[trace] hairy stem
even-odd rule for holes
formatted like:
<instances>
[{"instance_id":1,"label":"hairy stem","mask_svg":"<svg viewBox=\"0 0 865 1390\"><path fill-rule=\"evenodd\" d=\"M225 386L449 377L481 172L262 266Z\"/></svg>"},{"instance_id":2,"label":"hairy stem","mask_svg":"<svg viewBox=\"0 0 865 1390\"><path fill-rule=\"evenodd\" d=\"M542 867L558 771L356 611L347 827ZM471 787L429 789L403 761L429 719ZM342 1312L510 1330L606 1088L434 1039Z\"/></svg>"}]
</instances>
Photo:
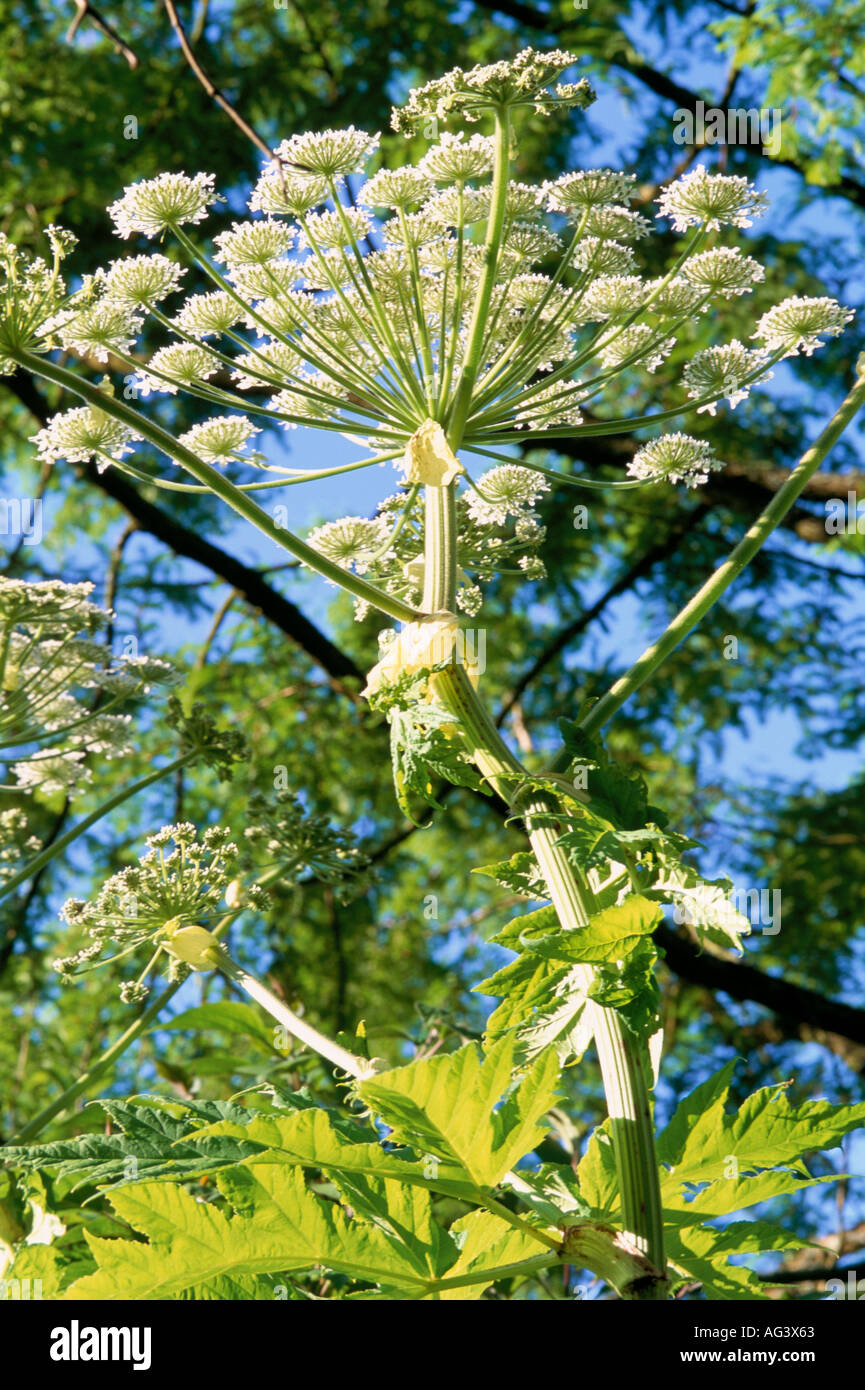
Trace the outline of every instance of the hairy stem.
<instances>
[{"instance_id":1,"label":"hairy stem","mask_svg":"<svg viewBox=\"0 0 865 1390\"><path fill-rule=\"evenodd\" d=\"M649 1088L648 1062L615 1011L588 1001L586 1006L595 1039L607 1103L620 1190L624 1233L655 1270L656 1276L635 1289L634 1298L665 1298L663 1221ZM558 917L566 931L587 926L594 905L590 887L580 880L558 841L558 832L548 821L558 808L554 797L542 793L521 796L520 786L527 774L500 736L462 667L454 667L437 673L434 679L436 694L458 719L474 762L497 791L525 821L531 845ZM595 976L590 966L584 966L578 975L579 988L588 992Z\"/></svg>"},{"instance_id":2,"label":"hairy stem","mask_svg":"<svg viewBox=\"0 0 865 1390\"><path fill-rule=\"evenodd\" d=\"M321 1033L292 1011L252 974L239 966L221 950L218 959L218 967L223 974L241 988L296 1038L317 1052L339 1069L359 1079L375 1073L375 1064L364 1058L351 1053Z\"/></svg>"},{"instance_id":3,"label":"hairy stem","mask_svg":"<svg viewBox=\"0 0 865 1390\"><path fill-rule=\"evenodd\" d=\"M615 1012L587 1001L588 1018L593 1028L605 1090L621 1196L625 1235L654 1270L654 1277L636 1284L630 1297L662 1300L666 1295L663 1221L649 1089L648 1063ZM523 818L551 900L564 929L576 929L587 926L594 903L589 885L579 880L549 821L559 808L555 798L545 793L522 796L520 789L528 774L508 748L474 689L464 667L455 664L432 677L436 695L458 719L472 759L489 782ZM456 546L454 507L451 487L426 489L425 608L429 611L453 610L455 603L455 574L451 566ZM588 991L595 976L590 966L581 969L580 987Z\"/></svg>"}]
</instances>

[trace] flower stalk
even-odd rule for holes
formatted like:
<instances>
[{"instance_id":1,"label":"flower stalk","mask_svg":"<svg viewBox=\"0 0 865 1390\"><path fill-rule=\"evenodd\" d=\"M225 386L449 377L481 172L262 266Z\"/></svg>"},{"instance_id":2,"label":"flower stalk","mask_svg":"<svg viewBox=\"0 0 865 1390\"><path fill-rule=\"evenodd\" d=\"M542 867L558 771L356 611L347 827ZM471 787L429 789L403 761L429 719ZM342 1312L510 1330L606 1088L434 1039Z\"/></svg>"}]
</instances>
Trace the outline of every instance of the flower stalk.
<instances>
[{"instance_id":1,"label":"flower stalk","mask_svg":"<svg viewBox=\"0 0 865 1390\"><path fill-rule=\"evenodd\" d=\"M730 554L673 619L658 639L648 647L631 667L587 713L580 722L582 730L590 734L598 732L628 699L645 683L697 625L747 566L784 518L845 430L865 404L865 353L857 360L857 380L831 419L802 457L785 482ZM551 771L560 772L568 766L569 756L563 748L551 762Z\"/></svg>"},{"instance_id":2,"label":"flower stalk","mask_svg":"<svg viewBox=\"0 0 865 1390\"><path fill-rule=\"evenodd\" d=\"M46 359L19 348L13 355L22 368L78 396L92 406L126 425L184 468L221 500L275 543L325 578L340 585L357 598L370 603L397 621L413 621L422 615L418 610L328 560L275 521L240 489L141 412L132 409L116 398L100 390L85 379Z\"/></svg>"}]
</instances>

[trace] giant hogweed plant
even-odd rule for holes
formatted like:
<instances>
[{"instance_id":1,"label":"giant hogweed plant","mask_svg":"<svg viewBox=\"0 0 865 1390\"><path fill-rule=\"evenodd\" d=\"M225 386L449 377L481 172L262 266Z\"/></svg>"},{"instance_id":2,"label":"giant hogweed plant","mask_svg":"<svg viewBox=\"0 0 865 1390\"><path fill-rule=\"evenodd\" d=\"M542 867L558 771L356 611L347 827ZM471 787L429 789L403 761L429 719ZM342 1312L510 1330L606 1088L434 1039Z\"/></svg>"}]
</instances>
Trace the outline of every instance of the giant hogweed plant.
<instances>
[{"instance_id":1,"label":"giant hogweed plant","mask_svg":"<svg viewBox=\"0 0 865 1390\"><path fill-rule=\"evenodd\" d=\"M204 243L198 228L219 198L210 175L165 174L129 187L109 211L123 240L159 240L164 249L121 257L68 293L60 270L75 238L50 227L53 261L29 260L5 242L0 366L28 370L82 402L53 417L35 438L43 461L91 461L176 493L210 492L311 570L401 625L386 635L363 694L390 722L396 792L407 813L435 800L441 781L497 792L527 836L526 850L481 871L535 904L495 938L514 958L478 989L498 999L481 1046L389 1064L320 1034L231 958L223 938L239 915L262 909L268 885L308 871L344 885L359 868L349 842L287 799L256 807L239 846L225 830L182 824L157 831L141 860L62 912L80 948L55 964L65 980L119 958L137 962L123 998L141 1004L163 962L171 979L106 1054L12 1141L8 1162L97 1184L136 1239L89 1237L89 1266L70 1268L53 1246L24 1246L11 1272L41 1271L59 1297L126 1298L306 1296L308 1271L329 1271L331 1297L471 1299L487 1292L545 1297L547 1270L584 1267L626 1299L663 1300L688 1285L715 1299L760 1298L761 1281L729 1256L792 1250L802 1242L773 1223L729 1215L813 1184L802 1155L837 1144L865 1112L817 1101L793 1106L783 1088L767 1088L730 1111L731 1066L697 1088L656 1136L651 1096L661 1057L653 930L673 902L700 934L737 946L749 923L727 906L727 880L705 881L687 859L693 846L648 799L644 783L614 763L599 735L606 722L694 626L769 536L865 398L862 377L763 514L660 638L602 698L561 723L562 748L546 768L527 770L495 727L460 623L480 614L484 582L501 573L541 576L544 532L535 507L552 482L581 489L698 486L723 465L704 438L667 426L740 401L784 358L813 351L851 317L831 299L792 297L756 321L750 338L687 351L695 323L762 281L763 268L733 241L766 204L748 180L696 167L661 192L657 215L678 240L665 274L642 275L640 246L654 225L632 206L635 177L606 168L572 171L540 186L510 176L520 113L586 107L589 85L564 81L575 56L527 49L508 62L452 73L413 92L392 123L431 140L422 159L362 177L378 139L354 128L296 135L278 147L249 199L250 215ZM348 1089L343 1110L321 1105L307 1092L256 1089L229 1102L103 1101L116 1133L33 1144L46 1123L105 1075L191 971L219 970L336 1070ZM390 495L301 539L287 525L290 505L269 512L255 494L382 464L397 470ZM609 1111L577 1168L536 1159L561 1074L595 1045ZM631 434L641 441L623 479L559 473L514 450L570 437ZM286 469L258 451L256 435L268 425L318 427L357 442L357 462L312 470ZM687 357L679 405L630 419L619 411L628 381L650 377L678 345ZM203 757L225 775L242 750L173 702L181 759ZM146 397L181 392L214 413L179 435L160 422ZM57 351L122 367L137 391L92 382L58 361ZM31 851L1 889L9 895L66 844ZM43 768L71 780L83 757L55 747ZM32 624L6 641L6 661L33 660ZM135 347L146 318L167 338L143 365ZM167 309L190 266L213 286ZM18 780L39 787L38 757ZM7 837L24 835L16 810Z\"/></svg>"}]
</instances>

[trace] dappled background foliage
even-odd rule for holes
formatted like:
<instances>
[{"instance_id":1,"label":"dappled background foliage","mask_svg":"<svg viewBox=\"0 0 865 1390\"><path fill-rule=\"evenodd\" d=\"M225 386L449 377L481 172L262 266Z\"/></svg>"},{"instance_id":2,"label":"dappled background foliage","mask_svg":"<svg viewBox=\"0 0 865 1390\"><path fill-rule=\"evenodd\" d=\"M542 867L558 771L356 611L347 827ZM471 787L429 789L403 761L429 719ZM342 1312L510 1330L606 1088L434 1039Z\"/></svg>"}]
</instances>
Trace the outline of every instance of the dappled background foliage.
<instances>
[{"instance_id":1,"label":"dappled background foliage","mask_svg":"<svg viewBox=\"0 0 865 1390\"><path fill-rule=\"evenodd\" d=\"M21 373L0 382L4 495L44 496L46 533L38 548L5 536L5 575L93 580L116 609L115 644L134 636L140 650L177 659L185 674L182 695L247 737L250 753L229 782L196 768L127 804L31 885L0 919L2 1131L8 1135L40 1111L133 1018L108 971L62 991L49 966L67 947L57 905L140 854L144 832L173 819L244 827L250 795L282 780L314 812L355 833L369 863L350 893L305 876L279 890L268 913L233 930L234 954L267 971L272 986L326 1029L353 1034L363 1019L371 1050L394 1060L478 1035L490 1003L471 989L506 957L485 944L516 904L471 869L521 847L520 835L484 797L453 789L423 829L405 821L394 800L385 723L357 697L381 620L353 621L350 603L287 565L270 566L210 497L170 495L88 466L40 471L29 437L59 402ZM698 953L683 926L663 927L666 1051L661 1108L736 1054L740 1093L794 1076L797 1093L859 1099L865 1063L862 732L864 534L826 535L826 501L865 491L859 435L848 433L751 569L611 726L615 755L642 773L677 828L703 843L702 866L783 895L781 931L752 936L743 962ZM268 145L302 129L352 124L383 132L381 162L394 162L404 140L389 130L390 103L448 66L493 60L526 43L576 49L601 99L588 113L524 127L518 157L526 176L607 162L634 169L646 212L660 185L704 155L709 167L747 174L770 191L774 208L748 235L768 274L749 304L730 308L730 331L741 336L779 294L828 294L861 309L865 178L861 175L865 92L865 4L719 4L441 4L434 0L260 4L177 5L198 63ZM554 488L543 501L548 578L529 587L503 575L488 588L482 622L489 633L484 691L507 733L538 768L556 742L555 721L610 685L742 534L847 388L863 338L861 318L816 358L789 364L734 412L700 420L728 467L695 495L659 491L592 494L587 526L575 529L572 494ZM74 228L81 239L70 269L83 276L117 253L105 207L129 181L165 170L213 170L217 186L240 198L260 169L261 153L195 80L161 4L106 2L67 39L74 6L10 2L0 20L0 229L35 248L51 220ZM93 1094L141 1090L218 1099L262 1079L329 1086L328 1070L308 1054L280 1055L251 1024L245 1034L202 1015L146 1035ZM865 1250L865 1186L856 1180L773 1213L829 1240L826 1264ZM782 113L780 148L675 143L676 113L707 107L766 107ZM604 1112L599 1078L588 1060L570 1076L572 1123L560 1115L556 1142L571 1150ZM627 439L559 440L559 467L577 459L610 480L622 474L633 447ZM36 828L51 837L113 787L112 765L98 767L85 803L43 798ZM131 782L173 745L158 698L140 716L145 735L123 774ZM103 1111L78 1107L44 1137L104 1126ZM675 353L653 379L653 405L667 406L682 363ZM222 998L226 987L209 977L188 986L183 1009ZM301 431L291 441L300 466L315 466L315 444ZM338 487L315 495L321 517L342 514ZM174 404L179 428L195 419L189 398ZM639 414L650 398L638 384L625 405ZM861 1142L836 1167L861 1170ZM713 341L709 315L693 346Z\"/></svg>"}]
</instances>

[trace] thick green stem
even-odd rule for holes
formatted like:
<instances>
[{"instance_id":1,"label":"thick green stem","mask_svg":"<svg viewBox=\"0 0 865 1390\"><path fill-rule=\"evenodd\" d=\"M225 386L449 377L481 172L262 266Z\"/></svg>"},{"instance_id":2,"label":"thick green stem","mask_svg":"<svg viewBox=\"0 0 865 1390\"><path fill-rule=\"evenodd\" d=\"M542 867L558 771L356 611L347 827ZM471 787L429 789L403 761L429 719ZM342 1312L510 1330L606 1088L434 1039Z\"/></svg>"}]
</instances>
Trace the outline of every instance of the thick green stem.
<instances>
[{"instance_id":1,"label":"thick green stem","mask_svg":"<svg viewBox=\"0 0 865 1390\"><path fill-rule=\"evenodd\" d=\"M588 1001L586 1007L594 1034L611 1124L611 1132L620 1189L624 1233L655 1270L656 1277L640 1283L633 1292L633 1297L661 1299L666 1296L663 1222L647 1067L635 1041L614 1011ZM498 792L524 819L529 838L558 918L566 931L587 926L594 905L590 888L579 881L567 856L557 843L559 835L548 819L559 809L554 797L543 794L520 795L520 786L527 774L500 736L462 668L456 666L435 675L435 691L442 702L458 718L474 763ZM590 966L580 969L577 987L587 992L595 976Z\"/></svg>"},{"instance_id":2,"label":"thick green stem","mask_svg":"<svg viewBox=\"0 0 865 1390\"><path fill-rule=\"evenodd\" d=\"M628 1296L662 1299L666 1294L663 1221L647 1070L636 1043L615 1012L588 1001L586 1007L595 1038L611 1123L611 1133L619 1180L625 1236L654 1270L654 1276L638 1282ZM433 684L438 698L457 718L473 760L492 786L524 819L531 843L559 920L566 930L587 926L594 905L590 888L577 877L549 821L559 808L554 796L543 794L520 795L527 774L518 759L509 750L477 695L464 667L456 665L436 673ZM455 511L452 487L427 489L424 608L429 612L453 610L455 603ZM580 968L578 986L587 993L595 976L590 966Z\"/></svg>"},{"instance_id":3,"label":"thick green stem","mask_svg":"<svg viewBox=\"0 0 865 1390\"><path fill-rule=\"evenodd\" d=\"M452 611L455 603L456 577L456 547L455 490L453 485L443 487L425 486L425 507L424 586L422 608L428 613Z\"/></svg>"},{"instance_id":4,"label":"thick green stem","mask_svg":"<svg viewBox=\"0 0 865 1390\"><path fill-rule=\"evenodd\" d=\"M865 353L857 361L857 382L813 444L804 454L787 480L730 554L671 622L657 641L647 648L634 664L588 712L580 726L588 733L597 732L661 665L677 646L683 641L746 567L789 511L842 433L865 403ZM569 764L570 755L562 748L552 763L552 771L564 771Z\"/></svg>"}]
</instances>

